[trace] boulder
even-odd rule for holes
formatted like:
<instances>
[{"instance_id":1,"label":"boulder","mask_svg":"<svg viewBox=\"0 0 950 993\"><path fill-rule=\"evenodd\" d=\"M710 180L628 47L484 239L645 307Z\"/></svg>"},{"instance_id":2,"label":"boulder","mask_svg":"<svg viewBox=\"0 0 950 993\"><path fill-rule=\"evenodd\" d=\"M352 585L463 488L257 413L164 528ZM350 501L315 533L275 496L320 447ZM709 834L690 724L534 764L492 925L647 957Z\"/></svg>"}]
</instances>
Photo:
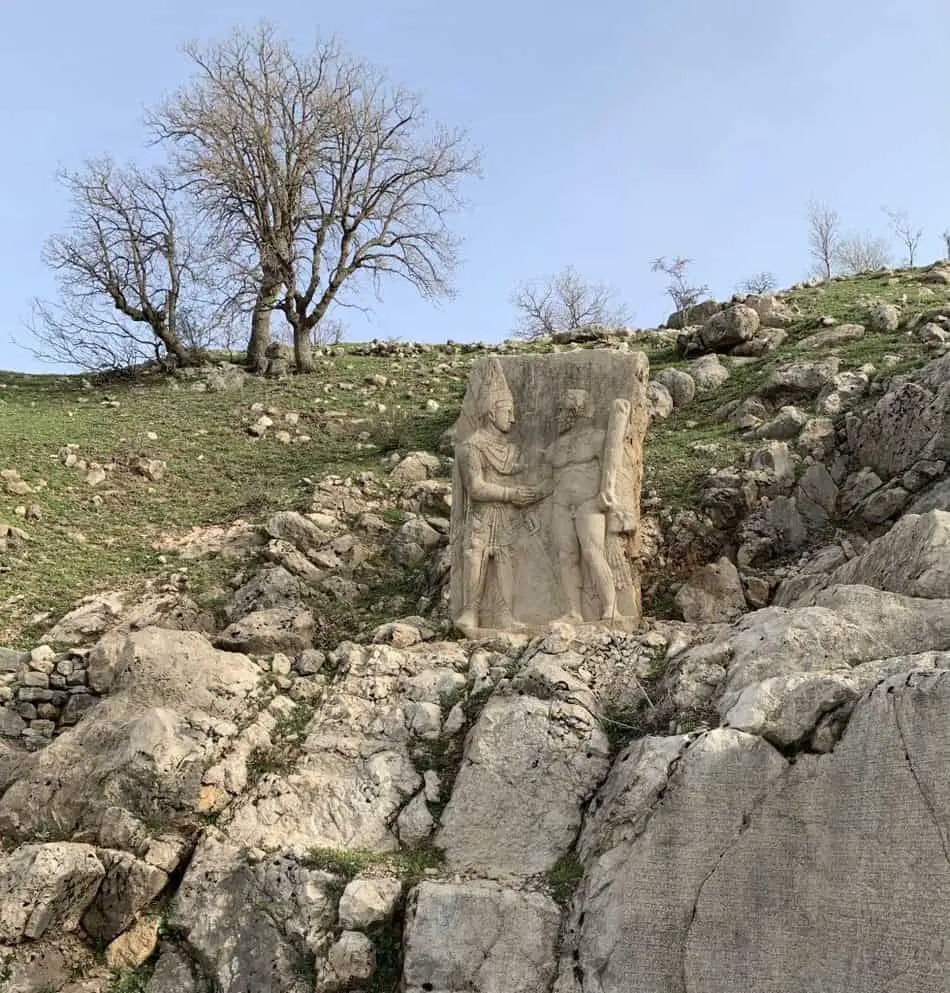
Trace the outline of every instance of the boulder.
<instances>
[{"instance_id":1,"label":"boulder","mask_svg":"<svg viewBox=\"0 0 950 993\"><path fill-rule=\"evenodd\" d=\"M672 399L674 408L679 409L691 403L696 393L696 384L692 376L686 371L670 368L657 371L654 375L654 380L666 387Z\"/></svg>"},{"instance_id":2,"label":"boulder","mask_svg":"<svg viewBox=\"0 0 950 993\"><path fill-rule=\"evenodd\" d=\"M901 314L899 307L893 304L881 302L876 304L870 309L868 317L868 324L873 331L882 332L893 332L899 329Z\"/></svg>"},{"instance_id":3,"label":"boulder","mask_svg":"<svg viewBox=\"0 0 950 993\"><path fill-rule=\"evenodd\" d=\"M706 349L717 352L726 351L753 338L760 325L759 315L754 309L743 304L735 304L710 316L703 324L701 335L702 344Z\"/></svg>"},{"instance_id":4,"label":"boulder","mask_svg":"<svg viewBox=\"0 0 950 993\"><path fill-rule=\"evenodd\" d=\"M664 385L656 381L650 381L647 386L646 397L650 420L665 419L673 412L674 402L670 393Z\"/></svg>"},{"instance_id":5,"label":"boulder","mask_svg":"<svg viewBox=\"0 0 950 993\"><path fill-rule=\"evenodd\" d=\"M717 388L729 379L730 374L716 354L703 356L693 361L690 365L690 373L699 392L706 392Z\"/></svg>"},{"instance_id":6,"label":"boulder","mask_svg":"<svg viewBox=\"0 0 950 993\"><path fill-rule=\"evenodd\" d=\"M254 611L228 626L215 638L215 645L226 651L250 653L264 655L276 652L293 654L312 647L316 621L308 608L276 607Z\"/></svg>"},{"instance_id":7,"label":"boulder","mask_svg":"<svg viewBox=\"0 0 950 993\"><path fill-rule=\"evenodd\" d=\"M717 562L709 564L695 571L690 578L676 594L675 601L684 619L690 623L714 623L731 621L745 612L747 608L738 571L728 558L722 557Z\"/></svg>"},{"instance_id":8,"label":"boulder","mask_svg":"<svg viewBox=\"0 0 950 993\"><path fill-rule=\"evenodd\" d=\"M423 481L439 475L441 470L441 461L438 456L422 451L418 451L409 453L395 465L390 474L390 479L394 482L403 484Z\"/></svg>"}]
</instances>

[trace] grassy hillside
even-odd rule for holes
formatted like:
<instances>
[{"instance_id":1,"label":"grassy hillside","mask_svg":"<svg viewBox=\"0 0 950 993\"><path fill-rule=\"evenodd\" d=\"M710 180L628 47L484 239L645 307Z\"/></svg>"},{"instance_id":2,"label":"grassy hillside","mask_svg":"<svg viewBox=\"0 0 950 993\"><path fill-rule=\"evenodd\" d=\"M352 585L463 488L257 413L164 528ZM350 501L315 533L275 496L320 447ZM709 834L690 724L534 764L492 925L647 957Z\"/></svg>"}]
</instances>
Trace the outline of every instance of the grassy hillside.
<instances>
[{"instance_id":1,"label":"grassy hillside","mask_svg":"<svg viewBox=\"0 0 950 993\"><path fill-rule=\"evenodd\" d=\"M196 380L152 372L130 379L95 384L87 377L0 373L0 470L15 470L32 492L13 494L0 483L0 522L25 531L28 541L9 540L0 554L0 644L27 644L82 596L103 589L138 587L176 566L160 561L155 542L197 526L259 519L275 509L306 509L315 477L381 469L381 456L394 450L435 449L440 435L453 422L473 356L443 349L387 359L357 355L345 347L319 362L316 373L278 381L249 379L240 390L213 392L195 390ZM919 270L879 277L862 277L786 294L803 311L781 349L736 367L727 383L651 429L646 449L647 484L668 507L689 507L697 474L740 458L744 446L732 427L713 419L718 406L751 393L775 364L804 354L800 341L817 328L822 314L844 321L864 322L870 301L885 299L903 304L904 316L950 301L950 287L922 285ZM925 361L924 350L903 330L889 334L873 334L834 349L845 369L880 362L884 355L898 356L902 369ZM645 345L653 368L688 365L666 344L646 338ZM215 583L220 566L212 562L190 566L192 595ZM90 487L84 471L64 463L67 444L78 459L104 467L105 480ZM150 479L135 467L142 458L166 462L162 478ZM275 422L260 439L247 428L264 413ZM291 436L287 444L277 439L282 429Z\"/></svg>"}]
</instances>

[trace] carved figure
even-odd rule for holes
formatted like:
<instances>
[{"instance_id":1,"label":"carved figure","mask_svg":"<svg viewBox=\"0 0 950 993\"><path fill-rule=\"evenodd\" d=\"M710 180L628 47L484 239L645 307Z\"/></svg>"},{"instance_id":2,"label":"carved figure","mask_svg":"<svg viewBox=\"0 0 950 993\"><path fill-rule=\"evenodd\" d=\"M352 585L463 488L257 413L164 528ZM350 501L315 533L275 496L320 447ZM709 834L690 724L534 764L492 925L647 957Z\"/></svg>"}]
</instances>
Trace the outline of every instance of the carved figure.
<instances>
[{"instance_id":1,"label":"carved figure","mask_svg":"<svg viewBox=\"0 0 950 993\"><path fill-rule=\"evenodd\" d=\"M593 404L587 390L569 389L560 400L557 411L558 438L543 454L553 473L554 486L551 501L551 529L565 610L564 619L576 622L584 620L584 589L586 576L599 603L599 618L608 622L617 616L617 592L630 584L631 576L621 536L636 529L636 512L618 497L618 483L626 472L624 446L631 404L622 398L614 401L606 430L593 423Z\"/></svg>"},{"instance_id":2,"label":"carved figure","mask_svg":"<svg viewBox=\"0 0 950 993\"><path fill-rule=\"evenodd\" d=\"M493 575L500 604L493 625L502 629L515 630L525 627L512 616L513 574L513 547L523 520L519 510L541 500L546 494L545 487L520 484L514 478L526 468L517 448L505 438L514 424L514 403L499 362L491 361L476 400L477 429L455 446L456 470L461 481L462 551L461 611L455 619L456 626L464 633L470 633L482 627L482 607L489 580Z\"/></svg>"}]
</instances>

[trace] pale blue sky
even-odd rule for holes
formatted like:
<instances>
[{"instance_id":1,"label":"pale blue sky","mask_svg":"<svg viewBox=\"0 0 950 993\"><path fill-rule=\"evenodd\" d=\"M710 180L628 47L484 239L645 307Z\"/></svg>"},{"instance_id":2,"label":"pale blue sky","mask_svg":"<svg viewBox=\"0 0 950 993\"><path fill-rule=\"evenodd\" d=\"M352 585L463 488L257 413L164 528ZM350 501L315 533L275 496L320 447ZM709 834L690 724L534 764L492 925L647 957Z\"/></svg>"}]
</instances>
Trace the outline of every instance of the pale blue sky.
<instances>
[{"instance_id":1,"label":"pale blue sky","mask_svg":"<svg viewBox=\"0 0 950 993\"><path fill-rule=\"evenodd\" d=\"M635 313L634 325L655 326L670 311L661 279L648 268L655 255L694 257L694 277L725 297L743 277L767 268L785 285L802 278L808 267L804 205L814 197L835 205L849 229L886 233L882 204L906 210L926 228L920 257L928 262L941 254L940 232L950 224L950 4L945 0L620 0L514 0L459 4L443 0L374 0L336 5L290 0L164 0L159 4L134 4L124 0L8 0L0 6L0 102L6 139L0 161L0 314L0 368L37 369L36 361L8 341L9 332L21 336L32 295L50 295L53 283L40 262L42 243L65 221L67 205L54 179L55 170L107 152L121 161L138 156L143 146L142 110L178 85L189 71L179 47L187 39L211 40L266 17L302 47L318 34L335 34L354 52L387 68L396 80L422 92L434 116L465 127L483 152L485 178L470 189L472 207L456 224L466 240L456 299L435 308L392 286L369 320L346 314L353 339L395 336L408 340L498 340L509 332L513 318L508 298L516 283L573 264L583 275L614 285Z\"/></svg>"}]
</instances>

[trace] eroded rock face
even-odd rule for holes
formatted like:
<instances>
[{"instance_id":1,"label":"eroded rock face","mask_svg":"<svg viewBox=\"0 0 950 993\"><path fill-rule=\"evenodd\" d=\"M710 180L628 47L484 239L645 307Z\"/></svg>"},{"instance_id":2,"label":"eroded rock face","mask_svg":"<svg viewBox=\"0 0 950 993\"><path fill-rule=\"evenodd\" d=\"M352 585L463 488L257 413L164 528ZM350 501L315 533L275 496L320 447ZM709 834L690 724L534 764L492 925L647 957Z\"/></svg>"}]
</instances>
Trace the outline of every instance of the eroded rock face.
<instances>
[{"instance_id":1,"label":"eroded rock face","mask_svg":"<svg viewBox=\"0 0 950 993\"><path fill-rule=\"evenodd\" d=\"M569 850L581 823L583 807L608 770L608 743L596 720L597 705L585 683L558 665L555 657L540 656L514 680L511 694L499 693L488 701L466 743L465 755L436 840L451 867L479 870L483 875L515 874L530 875L550 869Z\"/></svg>"},{"instance_id":2,"label":"eroded rock face","mask_svg":"<svg viewBox=\"0 0 950 993\"><path fill-rule=\"evenodd\" d=\"M163 817L193 809L199 792L202 772L212 751L206 729L210 721L231 721L243 711L249 694L258 684L261 670L245 655L218 651L199 633L152 628L109 636L110 648L103 651L96 678L111 692L97 707L95 720L82 722L26 761L20 758L17 778L0 800L0 826L11 834L28 836L51 828L66 834L81 826L96 829L107 808L117 807L154 817L158 797Z\"/></svg>"},{"instance_id":3,"label":"eroded rock face","mask_svg":"<svg viewBox=\"0 0 950 993\"><path fill-rule=\"evenodd\" d=\"M544 894L521 892L482 880L468 883L421 883L410 896L405 935L404 984L405 993L467 993L547 993L556 969L555 953L560 915L557 905Z\"/></svg>"}]
</instances>

